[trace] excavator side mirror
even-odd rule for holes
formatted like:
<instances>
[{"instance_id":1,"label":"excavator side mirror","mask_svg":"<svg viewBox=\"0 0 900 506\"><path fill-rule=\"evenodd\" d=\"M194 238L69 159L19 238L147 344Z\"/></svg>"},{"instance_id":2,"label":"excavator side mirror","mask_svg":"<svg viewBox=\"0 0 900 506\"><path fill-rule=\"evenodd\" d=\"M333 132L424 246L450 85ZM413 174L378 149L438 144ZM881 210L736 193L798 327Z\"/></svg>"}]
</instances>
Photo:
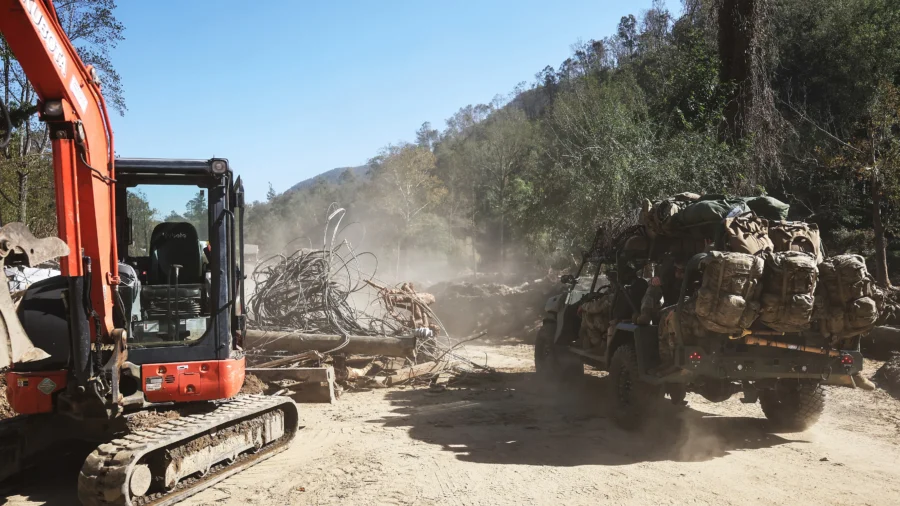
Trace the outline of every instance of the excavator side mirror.
<instances>
[{"instance_id":1,"label":"excavator side mirror","mask_svg":"<svg viewBox=\"0 0 900 506\"><path fill-rule=\"evenodd\" d=\"M574 276L570 274L566 274L562 276L561 275L560 281L561 283L566 284L575 284L576 281Z\"/></svg>"}]
</instances>

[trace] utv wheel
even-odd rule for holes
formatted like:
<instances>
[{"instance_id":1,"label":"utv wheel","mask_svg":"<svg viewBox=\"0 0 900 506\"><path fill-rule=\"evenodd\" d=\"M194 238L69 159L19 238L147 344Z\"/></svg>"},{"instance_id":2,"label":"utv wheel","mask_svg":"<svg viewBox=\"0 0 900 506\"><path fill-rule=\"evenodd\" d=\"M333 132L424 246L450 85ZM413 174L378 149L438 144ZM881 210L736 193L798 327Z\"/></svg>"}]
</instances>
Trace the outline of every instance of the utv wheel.
<instances>
[{"instance_id":1,"label":"utv wheel","mask_svg":"<svg viewBox=\"0 0 900 506\"><path fill-rule=\"evenodd\" d=\"M539 331L535 341L534 350L535 368L537 375L541 381L548 384L573 385L582 379L584 374L584 367L581 360L568 351L565 346L558 345L554 343L556 327L556 322L545 321Z\"/></svg>"},{"instance_id":2,"label":"utv wheel","mask_svg":"<svg viewBox=\"0 0 900 506\"><path fill-rule=\"evenodd\" d=\"M826 395L825 389L821 385L811 384L796 384L778 383L775 389L760 392L759 398L761 407L765 415L777 430L792 431L803 431L816 423L824 411Z\"/></svg>"},{"instance_id":3,"label":"utv wheel","mask_svg":"<svg viewBox=\"0 0 900 506\"><path fill-rule=\"evenodd\" d=\"M612 395L615 421L622 429L633 430L639 428L648 415L652 415L662 394L662 390L656 386L645 383L640 380L636 351L632 344L624 344L617 347L610 362L609 376L612 386Z\"/></svg>"},{"instance_id":4,"label":"utv wheel","mask_svg":"<svg viewBox=\"0 0 900 506\"><path fill-rule=\"evenodd\" d=\"M669 396L673 405L679 406L686 405L686 388L684 384L671 384L666 387L666 392Z\"/></svg>"}]
</instances>

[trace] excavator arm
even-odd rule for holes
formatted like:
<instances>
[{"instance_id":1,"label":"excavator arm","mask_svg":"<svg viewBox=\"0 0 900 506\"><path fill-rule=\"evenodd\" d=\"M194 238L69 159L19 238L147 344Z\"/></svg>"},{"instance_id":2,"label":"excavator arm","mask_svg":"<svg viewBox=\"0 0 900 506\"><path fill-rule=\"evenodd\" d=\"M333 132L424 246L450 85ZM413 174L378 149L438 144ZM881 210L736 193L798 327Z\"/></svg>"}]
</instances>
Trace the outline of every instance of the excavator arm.
<instances>
[{"instance_id":1,"label":"excavator arm","mask_svg":"<svg viewBox=\"0 0 900 506\"><path fill-rule=\"evenodd\" d=\"M78 498L86 506L135 506L172 504L287 448L298 430L298 411L293 401L285 397L245 396L226 401L237 394L244 379L244 356L234 337L242 327L241 266L236 253L243 236L234 212L243 206L241 183L234 184L227 160L214 158L209 161L121 159L118 182L114 162L113 137L96 72L83 64L62 29L51 0L0 0L0 30L39 96L39 111L51 137L59 238L35 239L23 224L13 223L0 228L0 266L17 257L28 264L63 255L61 279L27 290L20 304L21 314L38 313L45 327L32 321L26 326L35 342L65 349L47 353L32 346L7 291L0 287L0 369L13 365L6 377L11 407L26 417L0 433L0 481L20 471L27 460L59 438L74 437L105 441L86 459L78 478ZM202 280L196 231L190 223L166 223L152 247L192 243L171 248L169 262L175 287L151 275L142 291L129 267L129 284L119 290L117 239L124 248L130 231L116 234L115 212L128 227L126 189L143 183L200 187L209 191L210 268ZM150 429L130 431L125 423L126 410L147 409L147 403L174 403L218 402L182 420L169 420ZM134 313L124 303L121 294L143 295L149 302L140 331L135 330ZM180 258L196 260L196 278L179 289ZM189 325L201 324L202 334L197 337ZM114 328L113 311L122 327ZM177 234L168 229L169 225L180 227ZM181 307L193 315L181 317ZM161 338L159 330L164 323L166 332ZM54 414L30 418L29 414ZM116 190L121 201L116 208Z\"/></svg>"},{"instance_id":2,"label":"excavator arm","mask_svg":"<svg viewBox=\"0 0 900 506\"><path fill-rule=\"evenodd\" d=\"M74 317L71 327L73 341L81 344L76 354L86 360L91 341L110 334L113 328L114 291L119 282L116 246L114 144L108 113L95 69L83 63L63 30L51 0L0 0L0 31L27 76L39 99L39 114L48 126L52 146L58 233L64 244L35 239L20 233L21 229L0 228L0 259L8 258L4 250L32 253L23 257L31 262L44 260L47 255L69 254L61 259L61 272L69 281L69 305ZM0 299L0 311L3 320L0 334L0 368L42 354L29 351L30 344L24 334L8 304ZM0 298L10 299L4 289ZM76 371L83 380L85 371Z\"/></svg>"}]
</instances>

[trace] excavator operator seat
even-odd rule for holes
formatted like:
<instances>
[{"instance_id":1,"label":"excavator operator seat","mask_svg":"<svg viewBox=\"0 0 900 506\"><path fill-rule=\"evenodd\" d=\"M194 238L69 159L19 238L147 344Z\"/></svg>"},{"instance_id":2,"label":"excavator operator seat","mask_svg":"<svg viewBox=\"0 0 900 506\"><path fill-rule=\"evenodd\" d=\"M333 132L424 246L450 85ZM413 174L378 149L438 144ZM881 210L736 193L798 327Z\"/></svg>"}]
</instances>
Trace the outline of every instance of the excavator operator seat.
<instances>
[{"instance_id":1,"label":"excavator operator seat","mask_svg":"<svg viewBox=\"0 0 900 506\"><path fill-rule=\"evenodd\" d=\"M180 265L177 281L179 285L194 284L200 284L202 279L201 264L201 252L198 248L199 239L197 231L192 224L184 222L167 222L158 224L152 232L150 240L150 265L151 269L148 275L148 281L150 285L165 285L170 283L175 284L173 265Z\"/></svg>"},{"instance_id":2,"label":"excavator operator seat","mask_svg":"<svg viewBox=\"0 0 900 506\"><path fill-rule=\"evenodd\" d=\"M178 328L185 320L201 316L208 291L202 269L202 263L197 230L192 224L184 222L166 222L156 226L152 232L149 245L150 269L147 275L147 284L141 287L141 302L148 319L166 322L161 327L169 327Z\"/></svg>"}]
</instances>

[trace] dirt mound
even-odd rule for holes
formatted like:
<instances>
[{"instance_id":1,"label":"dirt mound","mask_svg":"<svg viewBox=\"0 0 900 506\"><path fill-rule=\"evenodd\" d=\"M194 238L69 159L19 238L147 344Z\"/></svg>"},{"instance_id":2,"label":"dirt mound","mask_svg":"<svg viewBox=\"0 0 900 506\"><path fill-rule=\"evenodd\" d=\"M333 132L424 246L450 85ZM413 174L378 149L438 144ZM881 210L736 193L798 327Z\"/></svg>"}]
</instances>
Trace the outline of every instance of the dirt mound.
<instances>
[{"instance_id":1,"label":"dirt mound","mask_svg":"<svg viewBox=\"0 0 900 506\"><path fill-rule=\"evenodd\" d=\"M0 420L12 418L16 416L16 414L12 409L8 402L6 395L6 381L5 374L0 374Z\"/></svg>"},{"instance_id":2,"label":"dirt mound","mask_svg":"<svg viewBox=\"0 0 900 506\"><path fill-rule=\"evenodd\" d=\"M179 412L175 410L159 411L148 410L139 412L129 417L126 421L127 426L130 431L135 431L154 427L166 421L180 418Z\"/></svg>"},{"instance_id":3,"label":"dirt mound","mask_svg":"<svg viewBox=\"0 0 900 506\"><path fill-rule=\"evenodd\" d=\"M496 282L475 283L467 281L447 282L431 287L427 290L435 295L436 301L432 308L453 336L462 338L484 330L491 336L511 336L527 338L532 327L541 320L546 299L559 291L558 283L553 283L543 280L537 280L514 285L509 285Z\"/></svg>"},{"instance_id":4,"label":"dirt mound","mask_svg":"<svg viewBox=\"0 0 900 506\"><path fill-rule=\"evenodd\" d=\"M900 353L894 353L890 360L886 362L878 369L873 377L879 387L887 392L895 398L900 399Z\"/></svg>"},{"instance_id":5,"label":"dirt mound","mask_svg":"<svg viewBox=\"0 0 900 506\"><path fill-rule=\"evenodd\" d=\"M247 374L245 377L244 383L239 393L245 395L261 394L265 392L267 388L266 384L253 374Z\"/></svg>"}]
</instances>

